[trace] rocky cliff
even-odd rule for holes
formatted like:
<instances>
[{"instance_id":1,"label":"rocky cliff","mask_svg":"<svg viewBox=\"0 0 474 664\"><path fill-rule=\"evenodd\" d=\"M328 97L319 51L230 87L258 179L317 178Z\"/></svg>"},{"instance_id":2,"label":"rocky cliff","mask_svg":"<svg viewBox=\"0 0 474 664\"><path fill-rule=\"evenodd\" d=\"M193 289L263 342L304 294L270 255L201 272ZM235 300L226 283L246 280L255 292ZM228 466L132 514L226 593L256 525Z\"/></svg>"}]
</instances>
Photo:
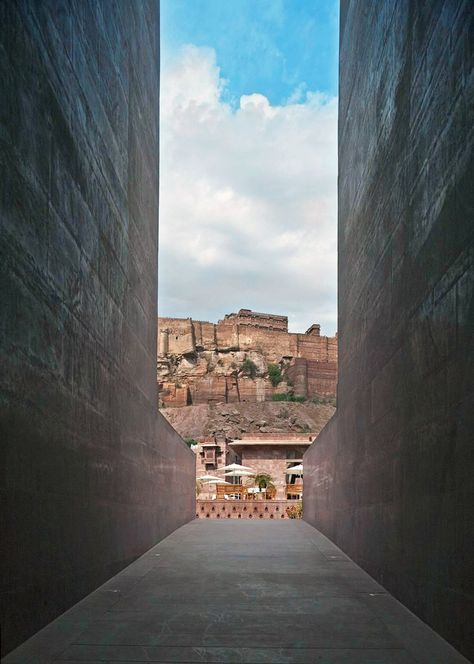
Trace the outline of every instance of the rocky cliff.
<instances>
[{"instance_id":1,"label":"rocky cliff","mask_svg":"<svg viewBox=\"0 0 474 664\"><path fill-rule=\"evenodd\" d=\"M288 332L288 317L242 309L237 313L227 314L218 324L190 319L159 318L157 375L161 405L172 407L200 404L252 402L270 401L276 394L287 394L309 399L320 395L335 396L337 379L337 337L320 336L320 325L314 324L304 334Z\"/></svg>"},{"instance_id":2,"label":"rocky cliff","mask_svg":"<svg viewBox=\"0 0 474 664\"><path fill-rule=\"evenodd\" d=\"M329 398L325 403L316 404L312 402L302 403L281 402L243 403L228 404L222 403L210 405L203 404L178 408L166 408L161 411L171 424L183 438L193 438L197 440L204 437L216 436L218 438L237 438L246 433L284 433L288 432L301 433L310 432L318 434L335 412L334 399Z\"/></svg>"}]
</instances>

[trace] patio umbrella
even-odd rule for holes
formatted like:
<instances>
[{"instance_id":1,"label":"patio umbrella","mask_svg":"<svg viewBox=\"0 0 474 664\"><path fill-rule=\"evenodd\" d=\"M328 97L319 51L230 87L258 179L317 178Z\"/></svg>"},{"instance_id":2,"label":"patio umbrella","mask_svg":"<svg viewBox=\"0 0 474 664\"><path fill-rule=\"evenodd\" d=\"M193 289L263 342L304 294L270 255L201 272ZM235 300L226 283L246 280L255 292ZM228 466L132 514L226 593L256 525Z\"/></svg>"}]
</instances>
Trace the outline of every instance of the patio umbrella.
<instances>
[{"instance_id":1,"label":"patio umbrella","mask_svg":"<svg viewBox=\"0 0 474 664\"><path fill-rule=\"evenodd\" d=\"M241 470L239 471L235 470L230 472L225 473L225 476L237 477L246 476L252 476L256 473L252 472L245 470Z\"/></svg>"},{"instance_id":2,"label":"patio umbrella","mask_svg":"<svg viewBox=\"0 0 474 664\"><path fill-rule=\"evenodd\" d=\"M231 485L231 483L222 479L215 479L209 481L209 484L214 484L227 485Z\"/></svg>"},{"instance_id":3,"label":"patio umbrella","mask_svg":"<svg viewBox=\"0 0 474 664\"><path fill-rule=\"evenodd\" d=\"M210 482L214 480L218 480L222 479L216 476L209 475L205 475L198 478L200 481L206 482Z\"/></svg>"},{"instance_id":4,"label":"patio umbrella","mask_svg":"<svg viewBox=\"0 0 474 664\"><path fill-rule=\"evenodd\" d=\"M299 465L288 468L286 471L287 474L293 474L302 475L303 473L303 466L304 465L300 464Z\"/></svg>"},{"instance_id":5,"label":"patio umbrella","mask_svg":"<svg viewBox=\"0 0 474 664\"><path fill-rule=\"evenodd\" d=\"M234 463L218 469L220 471L252 471L253 473L253 469L249 467ZM232 474L236 475L239 473L234 473Z\"/></svg>"}]
</instances>

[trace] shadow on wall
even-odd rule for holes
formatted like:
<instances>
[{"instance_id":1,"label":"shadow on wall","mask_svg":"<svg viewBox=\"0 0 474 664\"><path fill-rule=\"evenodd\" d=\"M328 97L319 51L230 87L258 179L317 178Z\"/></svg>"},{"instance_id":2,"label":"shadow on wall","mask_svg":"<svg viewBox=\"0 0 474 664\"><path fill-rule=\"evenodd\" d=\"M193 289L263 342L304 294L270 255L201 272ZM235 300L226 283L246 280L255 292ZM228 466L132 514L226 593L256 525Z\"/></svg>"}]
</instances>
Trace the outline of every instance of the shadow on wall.
<instances>
[{"instance_id":1,"label":"shadow on wall","mask_svg":"<svg viewBox=\"0 0 474 664\"><path fill-rule=\"evenodd\" d=\"M472 512L474 359L474 245L471 220L474 207L473 169L473 99L472 2L446 0L436 3L394 3L389 0L369 4L344 1L341 5L339 160L339 372L337 413L304 456L305 478L304 515L405 604L467 656L474 658L471 618L473 605L469 543L473 541L472 520L465 517Z\"/></svg>"},{"instance_id":2,"label":"shadow on wall","mask_svg":"<svg viewBox=\"0 0 474 664\"><path fill-rule=\"evenodd\" d=\"M5 74L2 93L8 102L1 117L2 151L1 205L0 262L2 271L1 400L1 434L4 472L1 487L4 519L2 557L2 652L6 653L195 514L194 477L195 457L157 410L156 365L158 170L158 2L114 3L85 3L66 0L60 3L0 2L0 68Z\"/></svg>"}]
</instances>

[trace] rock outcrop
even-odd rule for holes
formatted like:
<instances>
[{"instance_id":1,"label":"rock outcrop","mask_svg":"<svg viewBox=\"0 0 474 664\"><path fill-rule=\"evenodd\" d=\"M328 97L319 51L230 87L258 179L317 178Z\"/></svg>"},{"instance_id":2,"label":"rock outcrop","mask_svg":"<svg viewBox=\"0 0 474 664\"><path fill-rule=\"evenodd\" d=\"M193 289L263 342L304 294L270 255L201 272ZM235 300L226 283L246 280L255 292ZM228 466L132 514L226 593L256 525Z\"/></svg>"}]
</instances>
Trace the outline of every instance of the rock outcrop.
<instances>
[{"instance_id":1,"label":"rock outcrop","mask_svg":"<svg viewBox=\"0 0 474 664\"><path fill-rule=\"evenodd\" d=\"M240 438L243 434L258 433L303 433L310 432L318 434L335 412L334 399L328 398L325 403L317 404L311 402L303 403L280 402L246 403L239 403L231 404L221 403L210 405L203 404L179 408L166 408L162 410L163 414L183 438L193 438L197 440L214 436L219 439L230 438Z\"/></svg>"},{"instance_id":2,"label":"rock outcrop","mask_svg":"<svg viewBox=\"0 0 474 664\"><path fill-rule=\"evenodd\" d=\"M271 400L274 394L291 394L308 398L318 395L335 396L337 379L337 337L320 336L320 325L314 324L304 334L288 332L288 317L242 309L237 313L227 314L218 324L190 319L159 318L157 374L161 405L176 407L198 404L256 402Z\"/></svg>"}]
</instances>

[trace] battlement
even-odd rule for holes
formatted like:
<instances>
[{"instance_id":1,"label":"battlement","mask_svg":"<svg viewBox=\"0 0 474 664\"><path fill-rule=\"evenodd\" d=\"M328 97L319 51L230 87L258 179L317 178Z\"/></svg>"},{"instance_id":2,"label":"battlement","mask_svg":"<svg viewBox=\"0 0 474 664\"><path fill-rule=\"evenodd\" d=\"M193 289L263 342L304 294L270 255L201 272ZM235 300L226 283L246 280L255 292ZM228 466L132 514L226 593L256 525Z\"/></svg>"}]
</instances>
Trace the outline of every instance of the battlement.
<instances>
[{"instance_id":1,"label":"battlement","mask_svg":"<svg viewBox=\"0 0 474 664\"><path fill-rule=\"evenodd\" d=\"M234 322L241 325L251 325L264 328L276 329L288 332L288 317L274 314L255 312L249 309L241 309L236 313L232 313L224 315L224 321L219 321L219 323L226 322Z\"/></svg>"}]
</instances>

